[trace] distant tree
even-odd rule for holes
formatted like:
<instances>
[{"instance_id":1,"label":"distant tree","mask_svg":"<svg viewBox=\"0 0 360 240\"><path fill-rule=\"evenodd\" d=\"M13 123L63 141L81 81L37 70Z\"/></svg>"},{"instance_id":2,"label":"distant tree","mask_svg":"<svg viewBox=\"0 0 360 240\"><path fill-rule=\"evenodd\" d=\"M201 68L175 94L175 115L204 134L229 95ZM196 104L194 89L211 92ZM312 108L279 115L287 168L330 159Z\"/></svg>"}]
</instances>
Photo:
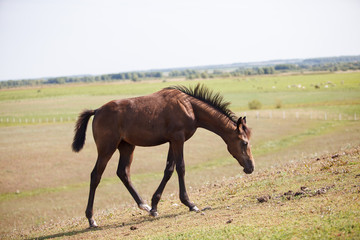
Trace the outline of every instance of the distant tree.
<instances>
[{"instance_id":1,"label":"distant tree","mask_svg":"<svg viewBox=\"0 0 360 240\"><path fill-rule=\"evenodd\" d=\"M224 77L230 77L232 75L228 72L224 72L221 76Z\"/></svg>"},{"instance_id":2,"label":"distant tree","mask_svg":"<svg viewBox=\"0 0 360 240\"><path fill-rule=\"evenodd\" d=\"M215 75L222 75L223 73L223 71L219 70L214 70L213 73Z\"/></svg>"},{"instance_id":3,"label":"distant tree","mask_svg":"<svg viewBox=\"0 0 360 240\"><path fill-rule=\"evenodd\" d=\"M245 69L244 71L244 75L252 75L252 70L250 69Z\"/></svg>"},{"instance_id":4,"label":"distant tree","mask_svg":"<svg viewBox=\"0 0 360 240\"><path fill-rule=\"evenodd\" d=\"M109 75L101 75L101 79L102 81L106 81L110 79Z\"/></svg>"},{"instance_id":5,"label":"distant tree","mask_svg":"<svg viewBox=\"0 0 360 240\"><path fill-rule=\"evenodd\" d=\"M137 75L133 75L131 79L134 83L135 82L139 81L139 79Z\"/></svg>"},{"instance_id":6,"label":"distant tree","mask_svg":"<svg viewBox=\"0 0 360 240\"><path fill-rule=\"evenodd\" d=\"M208 76L207 72L202 72L200 76L202 76L200 77L204 79L208 78Z\"/></svg>"},{"instance_id":7,"label":"distant tree","mask_svg":"<svg viewBox=\"0 0 360 240\"><path fill-rule=\"evenodd\" d=\"M155 78L161 78L162 76L162 72L155 72L154 75Z\"/></svg>"},{"instance_id":8,"label":"distant tree","mask_svg":"<svg viewBox=\"0 0 360 240\"><path fill-rule=\"evenodd\" d=\"M273 74L275 71L273 67L263 67L263 70L264 74Z\"/></svg>"},{"instance_id":9,"label":"distant tree","mask_svg":"<svg viewBox=\"0 0 360 240\"><path fill-rule=\"evenodd\" d=\"M66 79L61 77L59 78L55 78L54 80L56 84L63 84L67 81L64 80Z\"/></svg>"},{"instance_id":10,"label":"distant tree","mask_svg":"<svg viewBox=\"0 0 360 240\"><path fill-rule=\"evenodd\" d=\"M277 64L279 65L275 65L275 70L280 70L278 71L283 70L295 70L297 68L296 65L292 64Z\"/></svg>"},{"instance_id":11,"label":"distant tree","mask_svg":"<svg viewBox=\"0 0 360 240\"><path fill-rule=\"evenodd\" d=\"M138 76L139 75L135 72L131 74L131 80L135 82L139 80Z\"/></svg>"},{"instance_id":12,"label":"distant tree","mask_svg":"<svg viewBox=\"0 0 360 240\"><path fill-rule=\"evenodd\" d=\"M181 71L176 70L169 72L169 76L172 77L176 77L184 75L180 72Z\"/></svg>"}]
</instances>

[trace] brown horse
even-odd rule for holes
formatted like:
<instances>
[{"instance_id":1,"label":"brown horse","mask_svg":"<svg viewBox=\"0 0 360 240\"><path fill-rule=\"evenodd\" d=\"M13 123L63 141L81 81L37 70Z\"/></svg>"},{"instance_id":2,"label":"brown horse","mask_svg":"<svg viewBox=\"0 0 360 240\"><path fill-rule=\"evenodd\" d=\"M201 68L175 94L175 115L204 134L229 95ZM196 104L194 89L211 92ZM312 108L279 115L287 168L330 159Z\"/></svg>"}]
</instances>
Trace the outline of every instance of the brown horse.
<instances>
[{"instance_id":1,"label":"brown horse","mask_svg":"<svg viewBox=\"0 0 360 240\"><path fill-rule=\"evenodd\" d=\"M183 154L184 142L192 137L198 127L204 128L220 136L225 142L230 153L244 169L244 173L251 174L254 169L254 162L249 144L250 130L246 124L246 117L237 119L233 113L228 108L229 102L224 102L222 97L219 93L215 94L204 86L199 84L194 88L187 88L182 86L170 87L147 96L112 101L95 110L86 110L80 114L75 127L75 134L72 146L73 151L77 152L81 150L84 144L87 125L90 117L94 114L93 125L93 133L98 153L97 161L91 175L90 192L86 212L90 227L98 227L93 217L93 205L95 192L105 168L113 153L118 149L120 153L120 157L117 170L117 174L136 202L139 208L147 211L153 216L157 216L157 206L166 184L172 175L175 167L178 175L181 202L192 211L199 211L195 204L189 200L184 181L185 169ZM141 198L133 186L130 179L130 170L135 146L153 146L162 144L169 142L169 148L166 167L162 181L152 197L151 208Z\"/></svg>"}]
</instances>

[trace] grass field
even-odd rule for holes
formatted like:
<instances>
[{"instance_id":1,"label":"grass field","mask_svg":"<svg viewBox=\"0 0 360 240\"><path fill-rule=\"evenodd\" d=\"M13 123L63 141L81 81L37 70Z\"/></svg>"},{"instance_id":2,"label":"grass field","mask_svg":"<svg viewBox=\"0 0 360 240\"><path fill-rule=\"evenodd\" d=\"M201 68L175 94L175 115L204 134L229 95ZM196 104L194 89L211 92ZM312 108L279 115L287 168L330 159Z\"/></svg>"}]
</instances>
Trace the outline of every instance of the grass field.
<instances>
[{"instance_id":1,"label":"grass field","mask_svg":"<svg viewBox=\"0 0 360 240\"><path fill-rule=\"evenodd\" d=\"M1 238L69 238L108 238L137 237L185 239L194 238L224 239L233 238L262 238L269 234L270 238L302 238L300 234L305 232L304 236L354 238L359 237L359 209L357 188L349 186L351 181L356 185L359 158L355 149L360 145L360 122L354 120L354 115L360 116L360 72L327 74L264 76L193 81L93 84L5 90L0 90L0 194ZM160 217L156 219L149 218L137 210L130 195L115 174L119 154L114 154L105 171L95 199L95 216L103 227L94 231L85 230L87 222L84 216L88 192L90 173L95 163L96 149L89 127L85 148L78 154L71 152L70 144L72 140L75 117L84 108L94 109L113 99L147 94L175 84L194 85L198 82L205 83L208 87L220 92L232 103L230 108L240 115L246 112L248 116L248 124L253 130L252 148L256 161L255 175L245 176L237 162L227 152L225 143L213 133L201 129L185 144L186 179L191 198L202 208L209 205L212 209L203 213L206 215L187 213L177 197L177 178L173 176L165 190L163 199L159 205ZM167 144L157 147L136 149L131 173L134 184L148 204L152 195L161 180L167 153ZM335 181L338 177L340 182L330 189L328 194L288 201L281 199L259 204L254 197L266 194L276 197L283 191L297 191L301 184L311 180L313 185L308 187L313 190L328 186L327 180ZM315 162L316 157L337 151L349 153L342 157L347 173L334 174L329 170L319 170L322 164L326 165L331 156ZM263 106L261 110L249 111L247 103L254 99L259 100ZM275 109L275 103L281 100L281 109ZM133 225L137 226L141 231L128 230ZM177 230L171 228L176 224L180 225ZM327 214L320 218L321 210ZM286 110L286 120L281 116ZM306 207L316 212L304 211ZM345 196L355 199L346 201ZM315 228L324 222L325 226ZM287 174L277 174L278 170ZM324 121L324 112L328 117ZM305 226L314 226L307 230ZM273 194L269 189L276 189ZM232 218L232 223L225 223ZM303 227L296 228L297 223ZM55 117L57 122L51 123Z\"/></svg>"},{"instance_id":2,"label":"grass field","mask_svg":"<svg viewBox=\"0 0 360 240\"><path fill-rule=\"evenodd\" d=\"M274 109L277 101L281 101L283 108L312 108L316 110L340 111L352 115L360 110L359 89L360 72L353 73L341 73L310 75L278 76L274 77L264 76L241 78L217 79L194 81L122 83L118 83L78 85L67 85L55 87L46 87L27 89L16 89L2 90L0 96L0 116L3 120L2 125L6 124L5 119L19 118L23 119L22 123L25 123L24 119L40 118L44 121L48 118L50 122L54 117L67 119L67 117L75 118L82 108L97 108L106 102L115 99L152 93L168 86L179 84L194 85L198 82L205 83L208 87L222 92L226 99L232 102L231 109L236 112L247 110L249 101L257 98L263 105L263 109ZM315 89L314 85L320 85L319 89Z\"/></svg>"}]
</instances>

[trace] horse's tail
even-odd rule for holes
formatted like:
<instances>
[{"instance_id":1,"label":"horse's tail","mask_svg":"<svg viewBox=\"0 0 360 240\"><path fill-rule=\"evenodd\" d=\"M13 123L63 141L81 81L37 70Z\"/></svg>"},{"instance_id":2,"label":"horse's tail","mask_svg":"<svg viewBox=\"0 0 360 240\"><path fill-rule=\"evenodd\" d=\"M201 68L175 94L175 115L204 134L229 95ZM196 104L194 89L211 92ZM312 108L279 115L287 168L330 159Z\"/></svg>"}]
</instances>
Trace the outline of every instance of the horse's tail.
<instances>
[{"instance_id":1,"label":"horse's tail","mask_svg":"<svg viewBox=\"0 0 360 240\"><path fill-rule=\"evenodd\" d=\"M72 150L75 152L79 152L83 147L85 142L87 125L89 120L91 116L95 114L96 110L84 110L79 116L74 129L75 133L72 145Z\"/></svg>"}]
</instances>

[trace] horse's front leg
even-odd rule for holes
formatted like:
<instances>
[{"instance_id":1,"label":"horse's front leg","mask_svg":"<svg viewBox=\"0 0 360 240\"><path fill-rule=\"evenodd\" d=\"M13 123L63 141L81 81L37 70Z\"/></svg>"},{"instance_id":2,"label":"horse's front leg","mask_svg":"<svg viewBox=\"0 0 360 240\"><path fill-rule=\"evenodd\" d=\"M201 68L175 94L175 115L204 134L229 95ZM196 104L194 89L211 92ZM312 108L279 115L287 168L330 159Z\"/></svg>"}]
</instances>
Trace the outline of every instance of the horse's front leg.
<instances>
[{"instance_id":1,"label":"horse's front leg","mask_svg":"<svg viewBox=\"0 0 360 240\"><path fill-rule=\"evenodd\" d=\"M178 176L180 193L179 194L180 199L182 203L188 207L189 207L189 210L192 211L199 212L199 210L196 206L195 204L190 201L186 190L184 177L185 175L185 165L183 157L183 154L181 154L181 158L179 158L176 164L176 169Z\"/></svg>"},{"instance_id":2,"label":"horse's front leg","mask_svg":"<svg viewBox=\"0 0 360 240\"><path fill-rule=\"evenodd\" d=\"M175 162L174 153L172 149L172 144L170 143L169 151L168 154L166 167L164 171L164 175L162 180L159 186L155 192L152 198L152 208L150 212L151 215L155 217L158 215L157 208L158 203L160 200L161 196L168 181L171 177L173 173L175 165Z\"/></svg>"},{"instance_id":3,"label":"horse's front leg","mask_svg":"<svg viewBox=\"0 0 360 240\"><path fill-rule=\"evenodd\" d=\"M170 142L170 146L168 154L167 163L164 173L164 176L158 188L155 192L152 198L152 208L150 212L152 216L158 216L157 210L157 206L162 194L167 182L171 177L174 169L176 163L176 167L179 179L180 193L180 199L182 203L189 207L190 211L199 211L197 207L191 202L189 200L186 190L184 179L185 172L185 168L183 156L183 146L184 142L183 141L179 142Z\"/></svg>"}]
</instances>

